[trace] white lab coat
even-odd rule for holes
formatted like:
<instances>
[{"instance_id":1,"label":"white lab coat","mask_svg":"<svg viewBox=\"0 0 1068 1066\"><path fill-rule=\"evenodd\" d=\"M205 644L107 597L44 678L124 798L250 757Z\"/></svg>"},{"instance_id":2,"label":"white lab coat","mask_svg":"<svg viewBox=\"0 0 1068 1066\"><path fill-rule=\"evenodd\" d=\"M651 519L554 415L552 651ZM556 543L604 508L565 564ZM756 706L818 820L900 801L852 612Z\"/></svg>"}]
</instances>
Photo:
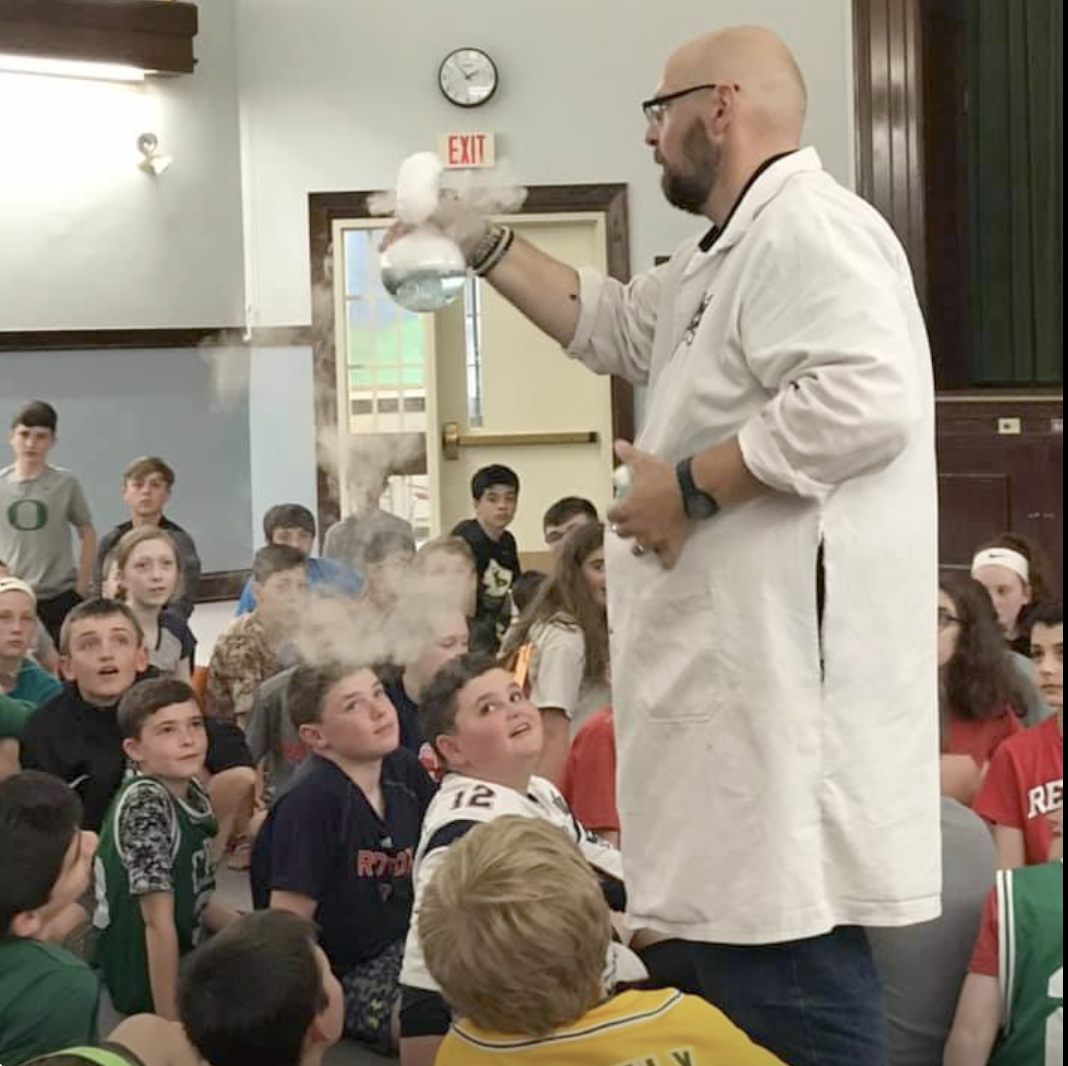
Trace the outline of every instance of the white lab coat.
<instances>
[{"instance_id":1,"label":"white lab coat","mask_svg":"<svg viewBox=\"0 0 1068 1066\"><path fill-rule=\"evenodd\" d=\"M650 386L639 447L673 462L738 435L748 467L775 492L698 525L672 572L609 537L609 600L624 863L632 922L689 940L746 945L786 942L821 935L840 925L891 926L923 922L939 915L941 884L936 667L937 523L933 377L927 338L905 254L883 218L824 172L814 149L778 160L755 181L710 253L690 240L663 266L624 285L583 270L580 322L569 353L593 369ZM817 552L825 545L826 602L821 639L817 607Z\"/></svg>"}]
</instances>

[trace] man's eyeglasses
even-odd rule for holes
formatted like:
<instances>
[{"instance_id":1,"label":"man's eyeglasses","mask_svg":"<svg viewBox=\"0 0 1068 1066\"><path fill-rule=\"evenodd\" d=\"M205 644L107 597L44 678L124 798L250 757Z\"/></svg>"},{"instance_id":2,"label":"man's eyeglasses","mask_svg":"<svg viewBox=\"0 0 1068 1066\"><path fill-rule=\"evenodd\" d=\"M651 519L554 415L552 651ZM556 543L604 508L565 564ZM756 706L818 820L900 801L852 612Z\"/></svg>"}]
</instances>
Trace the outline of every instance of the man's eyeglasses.
<instances>
[{"instance_id":1,"label":"man's eyeglasses","mask_svg":"<svg viewBox=\"0 0 1068 1066\"><path fill-rule=\"evenodd\" d=\"M646 120L650 125L659 126L672 102L686 96L701 91L713 90L722 87L727 87L737 91L741 88L737 85L723 85L719 83L709 83L695 86L651 98L643 102L641 106Z\"/></svg>"},{"instance_id":2,"label":"man's eyeglasses","mask_svg":"<svg viewBox=\"0 0 1068 1066\"><path fill-rule=\"evenodd\" d=\"M945 610L939 610L938 615L938 622L939 630L945 630L954 625L959 625L963 626L965 624L964 620Z\"/></svg>"}]
</instances>

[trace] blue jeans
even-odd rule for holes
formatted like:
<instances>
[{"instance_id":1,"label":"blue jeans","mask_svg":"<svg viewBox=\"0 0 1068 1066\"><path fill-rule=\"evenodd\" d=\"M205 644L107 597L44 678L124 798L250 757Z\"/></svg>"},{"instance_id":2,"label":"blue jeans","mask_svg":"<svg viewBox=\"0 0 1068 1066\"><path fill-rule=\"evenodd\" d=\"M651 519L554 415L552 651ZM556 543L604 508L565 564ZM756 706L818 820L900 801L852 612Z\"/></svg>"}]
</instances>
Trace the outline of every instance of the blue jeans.
<instances>
[{"instance_id":1,"label":"blue jeans","mask_svg":"<svg viewBox=\"0 0 1068 1066\"><path fill-rule=\"evenodd\" d=\"M825 937L778 945L747 947L675 942L664 946L661 956L650 955L650 971L655 983L674 984L701 996L721 1010L756 1043L777 1055L788 1066L888 1066L885 1012L881 985L865 931L843 926Z\"/></svg>"}]
</instances>

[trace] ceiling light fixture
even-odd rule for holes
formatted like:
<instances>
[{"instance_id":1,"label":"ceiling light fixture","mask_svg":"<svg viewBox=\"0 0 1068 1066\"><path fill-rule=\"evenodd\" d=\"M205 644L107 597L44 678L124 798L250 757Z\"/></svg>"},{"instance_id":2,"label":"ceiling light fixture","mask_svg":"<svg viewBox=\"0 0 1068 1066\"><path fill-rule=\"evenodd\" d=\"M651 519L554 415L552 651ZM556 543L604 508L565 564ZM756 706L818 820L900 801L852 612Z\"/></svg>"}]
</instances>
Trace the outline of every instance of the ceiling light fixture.
<instances>
[{"instance_id":1,"label":"ceiling light fixture","mask_svg":"<svg viewBox=\"0 0 1068 1066\"><path fill-rule=\"evenodd\" d=\"M98 62L59 59L47 57L15 55L0 53L0 72L20 73L58 77L130 82L144 82L146 75L145 70L128 65Z\"/></svg>"},{"instance_id":2,"label":"ceiling light fixture","mask_svg":"<svg viewBox=\"0 0 1068 1066\"><path fill-rule=\"evenodd\" d=\"M190 74L195 70L194 40L198 31L197 4L183 0L0 0L0 69L67 77L107 78L112 80L143 81L146 75L164 76Z\"/></svg>"}]
</instances>

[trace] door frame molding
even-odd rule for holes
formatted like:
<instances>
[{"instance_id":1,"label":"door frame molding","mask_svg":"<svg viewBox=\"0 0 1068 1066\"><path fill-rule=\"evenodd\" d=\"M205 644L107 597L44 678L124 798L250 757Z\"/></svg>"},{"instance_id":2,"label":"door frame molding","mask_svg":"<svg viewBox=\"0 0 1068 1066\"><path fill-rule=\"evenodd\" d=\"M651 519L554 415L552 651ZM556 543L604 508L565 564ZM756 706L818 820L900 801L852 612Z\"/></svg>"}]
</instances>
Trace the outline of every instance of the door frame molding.
<instances>
[{"instance_id":1,"label":"door frame molding","mask_svg":"<svg viewBox=\"0 0 1068 1066\"><path fill-rule=\"evenodd\" d=\"M309 193L308 197L311 296L316 432L337 430L338 420L336 326L334 288L333 222L374 217L367 207L373 191ZM530 187L522 214L604 213L605 219L607 274L623 282L630 281L629 222L626 184L574 184ZM613 376L611 390L614 437L633 440L635 426L633 385ZM341 517L336 481L321 459L317 459L318 517L320 535Z\"/></svg>"}]
</instances>

